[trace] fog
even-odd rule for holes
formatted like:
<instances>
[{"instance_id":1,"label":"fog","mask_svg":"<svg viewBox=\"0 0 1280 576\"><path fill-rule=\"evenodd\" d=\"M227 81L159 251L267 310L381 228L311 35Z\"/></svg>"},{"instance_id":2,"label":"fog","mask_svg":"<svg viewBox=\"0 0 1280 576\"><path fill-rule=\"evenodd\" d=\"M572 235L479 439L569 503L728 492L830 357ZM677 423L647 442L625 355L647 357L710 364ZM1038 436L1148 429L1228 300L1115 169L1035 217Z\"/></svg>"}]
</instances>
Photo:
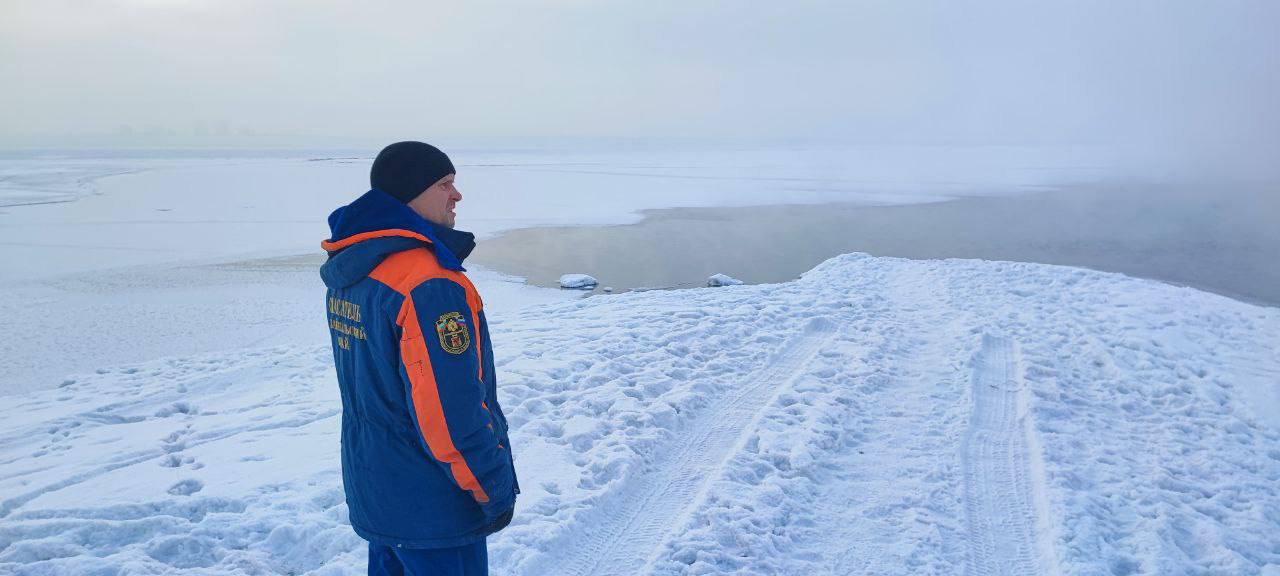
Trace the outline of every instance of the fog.
<instances>
[{"instance_id":1,"label":"fog","mask_svg":"<svg viewBox=\"0 0 1280 576\"><path fill-rule=\"evenodd\" d=\"M0 147L235 146L365 146L405 137L452 141L537 141L560 138L786 140L831 140L861 143L1096 144L1116 147L1127 162L1160 170L1229 162L1261 169L1280 147L1280 4L1264 0L1213 2L709 2L689 3L548 1L455 3L208 0L7 1L0 9L0 75L9 89L0 92Z\"/></svg>"}]
</instances>

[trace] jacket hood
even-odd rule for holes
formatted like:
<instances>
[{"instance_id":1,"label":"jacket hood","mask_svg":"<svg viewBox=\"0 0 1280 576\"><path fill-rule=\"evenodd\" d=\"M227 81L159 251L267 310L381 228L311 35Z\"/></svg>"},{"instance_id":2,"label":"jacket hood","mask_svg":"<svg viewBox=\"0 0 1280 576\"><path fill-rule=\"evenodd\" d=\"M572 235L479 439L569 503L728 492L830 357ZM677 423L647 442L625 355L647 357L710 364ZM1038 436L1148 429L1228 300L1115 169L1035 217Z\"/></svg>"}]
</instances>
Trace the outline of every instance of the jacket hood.
<instances>
[{"instance_id":1,"label":"jacket hood","mask_svg":"<svg viewBox=\"0 0 1280 576\"><path fill-rule=\"evenodd\" d=\"M442 267L463 272L462 262L475 246L473 234L439 226L423 218L406 205L384 192L373 188L351 203L332 212L328 219L331 232L330 239L323 241L320 246L328 252L329 258L320 270L321 277L329 288L344 288L362 280L388 256L397 252L423 246L431 249Z\"/></svg>"}]
</instances>

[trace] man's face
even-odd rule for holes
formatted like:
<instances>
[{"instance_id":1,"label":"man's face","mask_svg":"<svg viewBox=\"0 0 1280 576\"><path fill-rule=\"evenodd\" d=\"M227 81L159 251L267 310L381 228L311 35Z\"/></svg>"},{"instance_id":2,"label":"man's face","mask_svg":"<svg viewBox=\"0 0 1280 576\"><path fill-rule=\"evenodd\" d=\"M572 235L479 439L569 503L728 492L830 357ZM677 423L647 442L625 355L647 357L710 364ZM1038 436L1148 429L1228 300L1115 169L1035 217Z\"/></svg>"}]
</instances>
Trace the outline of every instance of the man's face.
<instances>
[{"instance_id":1,"label":"man's face","mask_svg":"<svg viewBox=\"0 0 1280 576\"><path fill-rule=\"evenodd\" d=\"M455 174L448 174L429 187L421 194L408 203L409 207L422 217L436 224L450 228L454 228L456 215L454 211L457 203L461 201L462 196L454 185Z\"/></svg>"}]
</instances>

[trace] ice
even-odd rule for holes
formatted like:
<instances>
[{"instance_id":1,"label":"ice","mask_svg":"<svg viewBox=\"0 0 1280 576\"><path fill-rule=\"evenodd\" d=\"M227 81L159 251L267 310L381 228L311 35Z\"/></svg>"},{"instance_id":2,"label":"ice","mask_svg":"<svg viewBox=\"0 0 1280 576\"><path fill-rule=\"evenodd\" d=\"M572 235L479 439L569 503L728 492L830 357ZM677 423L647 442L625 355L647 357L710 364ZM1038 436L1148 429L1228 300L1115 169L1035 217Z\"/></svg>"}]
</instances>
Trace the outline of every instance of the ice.
<instances>
[{"instance_id":1,"label":"ice","mask_svg":"<svg viewBox=\"0 0 1280 576\"><path fill-rule=\"evenodd\" d=\"M742 281L727 275L718 273L709 277L707 281L707 287L720 287L744 284Z\"/></svg>"},{"instance_id":2,"label":"ice","mask_svg":"<svg viewBox=\"0 0 1280 576\"><path fill-rule=\"evenodd\" d=\"M574 289L592 289L599 283L594 277L584 274L564 274L559 279L559 284L561 288Z\"/></svg>"},{"instance_id":3,"label":"ice","mask_svg":"<svg viewBox=\"0 0 1280 576\"><path fill-rule=\"evenodd\" d=\"M663 290L515 305L497 296L491 323L499 384L523 488L511 526L489 540L493 574L916 574L1275 573L1280 564L1276 510L1280 509L1280 431L1274 425L1275 395L1250 392L1280 382L1280 311L1152 281L1057 266L964 260L914 261L853 254L830 259L794 282L730 289ZM58 388L10 396L0 411L0 572L22 574L140 573L247 574L363 574L365 547L348 526L338 463L339 400L328 342L321 337L289 344L102 365L67 376ZM480 277L480 292L501 294L505 280Z\"/></svg>"}]
</instances>

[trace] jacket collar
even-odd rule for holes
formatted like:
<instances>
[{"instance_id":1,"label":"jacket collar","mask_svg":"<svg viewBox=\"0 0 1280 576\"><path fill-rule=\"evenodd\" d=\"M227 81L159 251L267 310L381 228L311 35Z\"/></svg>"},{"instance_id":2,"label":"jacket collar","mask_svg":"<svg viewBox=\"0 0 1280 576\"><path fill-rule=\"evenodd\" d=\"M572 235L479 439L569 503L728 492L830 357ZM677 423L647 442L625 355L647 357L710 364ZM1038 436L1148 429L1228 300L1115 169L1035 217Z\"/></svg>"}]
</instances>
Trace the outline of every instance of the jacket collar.
<instances>
[{"instance_id":1,"label":"jacket collar","mask_svg":"<svg viewBox=\"0 0 1280 576\"><path fill-rule=\"evenodd\" d=\"M475 245L474 234L437 225L423 218L406 205L388 194L373 188L348 205L338 208L327 218L332 232L330 239L321 243L322 248L329 252L331 258L344 249L359 243L378 238L396 237L411 238L431 247L441 265L447 269L463 271L462 262L471 252Z\"/></svg>"},{"instance_id":2,"label":"jacket collar","mask_svg":"<svg viewBox=\"0 0 1280 576\"><path fill-rule=\"evenodd\" d=\"M363 279L387 257L397 252L424 246L432 250L438 263L448 270L465 271L461 263L475 247L474 234L439 226L423 218L398 200L376 189L368 192L348 205L337 209L329 217L331 238L320 243L330 257L321 267L321 276L327 286L338 288L349 286Z\"/></svg>"}]
</instances>

